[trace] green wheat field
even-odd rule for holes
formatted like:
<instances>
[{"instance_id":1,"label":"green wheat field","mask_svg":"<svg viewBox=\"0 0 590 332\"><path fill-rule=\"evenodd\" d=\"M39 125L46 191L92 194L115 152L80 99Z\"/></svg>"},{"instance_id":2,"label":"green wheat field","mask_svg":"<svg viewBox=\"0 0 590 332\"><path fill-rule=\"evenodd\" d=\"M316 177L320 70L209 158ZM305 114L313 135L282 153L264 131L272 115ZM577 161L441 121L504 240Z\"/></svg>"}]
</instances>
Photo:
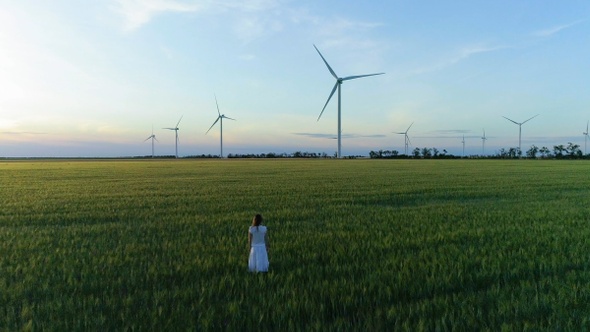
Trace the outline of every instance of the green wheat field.
<instances>
[{"instance_id":1,"label":"green wheat field","mask_svg":"<svg viewBox=\"0 0 590 332\"><path fill-rule=\"evenodd\" d=\"M168 331L191 330L407 330L590 330L590 164L584 161L496 160L69 160L42 161L0 161L0 330L151 330ZM271 272L256 274L247 272L247 230L255 213L262 213L269 228Z\"/></svg>"}]
</instances>

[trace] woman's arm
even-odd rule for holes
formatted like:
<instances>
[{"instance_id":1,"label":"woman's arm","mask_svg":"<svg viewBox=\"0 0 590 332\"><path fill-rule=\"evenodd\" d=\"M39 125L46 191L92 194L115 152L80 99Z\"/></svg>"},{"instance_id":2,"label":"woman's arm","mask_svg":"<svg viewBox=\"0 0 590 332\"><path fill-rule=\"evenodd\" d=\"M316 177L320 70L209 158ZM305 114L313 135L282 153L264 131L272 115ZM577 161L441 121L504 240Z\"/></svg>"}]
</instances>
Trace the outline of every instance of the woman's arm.
<instances>
[{"instance_id":1,"label":"woman's arm","mask_svg":"<svg viewBox=\"0 0 590 332\"><path fill-rule=\"evenodd\" d=\"M248 248L251 248L252 238L252 233L251 235L250 231L248 231Z\"/></svg>"}]
</instances>

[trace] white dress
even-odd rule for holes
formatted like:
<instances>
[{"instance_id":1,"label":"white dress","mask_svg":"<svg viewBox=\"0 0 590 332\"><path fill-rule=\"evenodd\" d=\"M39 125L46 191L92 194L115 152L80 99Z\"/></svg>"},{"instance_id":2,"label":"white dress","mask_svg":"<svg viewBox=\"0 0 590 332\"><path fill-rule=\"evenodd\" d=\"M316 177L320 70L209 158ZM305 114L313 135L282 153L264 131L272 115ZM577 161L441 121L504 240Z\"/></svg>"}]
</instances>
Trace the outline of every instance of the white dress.
<instances>
[{"instance_id":1,"label":"white dress","mask_svg":"<svg viewBox=\"0 0 590 332\"><path fill-rule=\"evenodd\" d=\"M267 226L250 226L249 233L252 234L251 248L249 256L249 261L248 263L249 271L254 272L267 272L269 267L268 255L266 250L265 237L267 230Z\"/></svg>"}]
</instances>

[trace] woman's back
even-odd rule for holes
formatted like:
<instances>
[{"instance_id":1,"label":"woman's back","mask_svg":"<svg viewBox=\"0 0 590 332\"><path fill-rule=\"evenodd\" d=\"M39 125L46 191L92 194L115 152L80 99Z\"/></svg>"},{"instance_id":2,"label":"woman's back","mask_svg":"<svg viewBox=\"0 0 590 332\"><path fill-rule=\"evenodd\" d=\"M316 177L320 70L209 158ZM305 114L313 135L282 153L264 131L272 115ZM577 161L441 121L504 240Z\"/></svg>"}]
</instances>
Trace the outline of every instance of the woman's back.
<instances>
[{"instance_id":1,"label":"woman's back","mask_svg":"<svg viewBox=\"0 0 590 332\"><path fill-rule=\"evenodd\" d=\"M265 235L267 231L267 227L262 225L258 226L250 226L249 232L252 234L252 240L251 244L254 245L258 245L265 244Z\"/></svg>"}]
</instances>

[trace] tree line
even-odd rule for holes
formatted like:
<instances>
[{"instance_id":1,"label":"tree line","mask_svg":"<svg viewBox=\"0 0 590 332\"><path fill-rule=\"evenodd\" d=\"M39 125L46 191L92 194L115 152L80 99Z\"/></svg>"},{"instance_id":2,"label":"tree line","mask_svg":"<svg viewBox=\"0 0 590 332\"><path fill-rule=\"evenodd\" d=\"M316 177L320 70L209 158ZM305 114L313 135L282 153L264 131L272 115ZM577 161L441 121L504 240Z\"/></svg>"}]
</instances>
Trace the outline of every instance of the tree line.
<instances>
[{"instance_id":1,"label":"tree line","mask_svg":"<svg viewBox=\"0 0 590 332\"><path fill-rule=\"evenodd\" d=\"M415 148L407 155L403 154L396 150L378 150L369 152L369 158L374 159L456 159L465 158L498 159L517 159L521 158L536 159L590 159L590 154L584 154L579 145L570 142L566 145L556 145L551 149L545 146L541 147L533 145L523 153L518 147L504 148L499 149L495 154L487 155L479 155L459 156L451 154L445 149L440 150L434 147ZM292 153L277 153L273 152L256 154L252 153L243 154L229 153L226 158L317 158L330 159L338 157L336 153L330 155L324 152L319 153L317 152L297 151ZM197 158L202 159L215 158L219 158L219 155L209 154L202 154L200 155L190 155L181 158ZM347 159L365 158L367 156L357 155L343 157ZM155 156L155 158L175 158L175 155L164 155L162 156ZM150 156L139 156L134 158L153 158Z\"/></svg>"},{"instance_id":2,"label":"tree line","mask_svg":"<svg viewBox=\"0 0 590 332\"><path fill-rule=\"evenodd\" d=\"M512 147L507 149L502 148L492 155L481 155L457 156L449 153L444 149L441 151L436 148L427 148L429 147L420 148L416 147L409 155L401 154L396 150L386 150L370 151L369 157L373 159L399 159L410 158L433 159L475 158L506 159L516 159L520 158L537 159L590 159L590 155L582 152L579 145L571 142L566 145L561 144L553 146L551 150L547 146L539 147L533 145L524 153L517 147Z\"/></svg>"}]
</instances>

